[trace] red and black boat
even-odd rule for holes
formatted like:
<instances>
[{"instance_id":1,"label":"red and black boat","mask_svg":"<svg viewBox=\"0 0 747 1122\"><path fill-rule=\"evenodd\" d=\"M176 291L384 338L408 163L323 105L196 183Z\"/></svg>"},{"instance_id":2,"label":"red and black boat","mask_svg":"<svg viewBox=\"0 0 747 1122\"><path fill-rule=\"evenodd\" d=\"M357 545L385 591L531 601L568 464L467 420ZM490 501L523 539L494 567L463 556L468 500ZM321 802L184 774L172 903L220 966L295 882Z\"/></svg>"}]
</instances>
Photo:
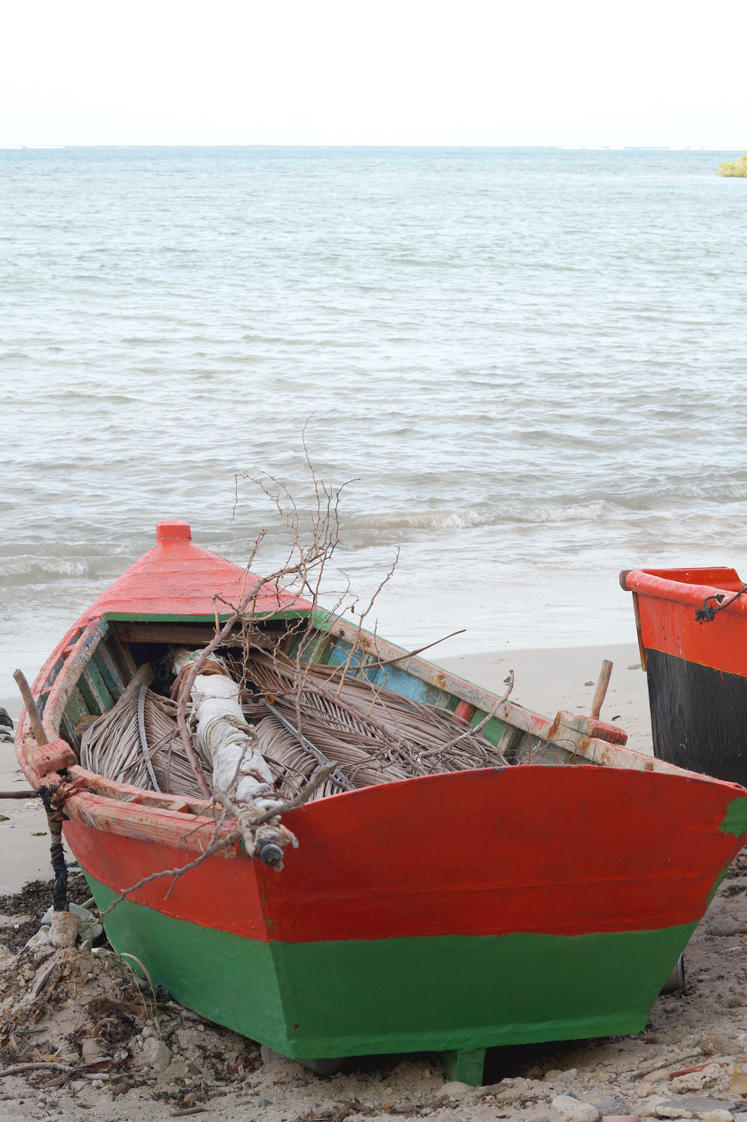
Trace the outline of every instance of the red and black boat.
<instances>
[{"instance_id":1,"label":"red and black boat","mask_svg":"<svg viewBox=\"0 0 747 1122\"><path fill-rule=\"evenodd\" d=\"M689 770L740 783L747 780L747 587L734 569L722 567L705 568L641 569L621 572L620 581L623 589L632 591L643 670L647 673L655 757Z\"/></svg>"}]
</instances>

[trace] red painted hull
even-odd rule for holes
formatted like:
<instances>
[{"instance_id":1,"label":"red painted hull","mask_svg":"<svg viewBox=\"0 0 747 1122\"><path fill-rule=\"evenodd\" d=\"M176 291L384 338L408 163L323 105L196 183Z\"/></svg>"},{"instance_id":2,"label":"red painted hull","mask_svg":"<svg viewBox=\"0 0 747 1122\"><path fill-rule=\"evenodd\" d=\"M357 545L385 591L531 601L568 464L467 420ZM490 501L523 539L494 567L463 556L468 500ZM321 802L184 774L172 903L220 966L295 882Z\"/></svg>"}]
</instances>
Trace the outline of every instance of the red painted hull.
<instances>
[{"instance_id":1,"label":"red painted hull","mask_svg":"<svg viewBox=\"0 0 747 1122\"><path fill-rule=\"evenodd\" d=\"M299 838L299 850L289 853L281 876L257 862L217 857L176 881L156 880L131 897L171 917L230 931L247 938L288 942L452 935L498 935L517 931L562 935L648 929L695 923L706 909L715 871L725 866L735 852L736 838L720 829L729 803L743 793L737 786L648 773L589 767L557 769L550 784L546 768L525 765L518 768L455 773L369 788L312 803L284 818ZM71 821L65 826L68 843L95 880L120 891L155 871L188 862L195 855L147 841L117 837Z\"/></svg>"}]
</instances>

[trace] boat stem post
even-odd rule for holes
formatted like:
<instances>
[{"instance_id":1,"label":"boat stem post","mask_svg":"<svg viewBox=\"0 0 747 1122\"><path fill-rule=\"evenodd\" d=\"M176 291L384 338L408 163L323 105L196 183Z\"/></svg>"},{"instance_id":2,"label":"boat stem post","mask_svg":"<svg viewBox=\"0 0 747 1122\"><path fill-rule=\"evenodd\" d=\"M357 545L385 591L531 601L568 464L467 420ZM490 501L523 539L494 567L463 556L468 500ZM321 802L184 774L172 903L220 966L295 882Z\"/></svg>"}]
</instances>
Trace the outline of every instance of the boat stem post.
<instances>
[{"instance_id":1,"label":"boat stem post","mask_svg":"<svg viewBox=\"0 0 747 1122\"><path fill-rule=\"evenodd\" d=\"M44 803L51 840L50 855L54 876L53 901L54 912L68 912L67 879L67 869L62 842L62 830L63 812L61 808L53 810L49 800L49 791L42 785L38 793ZM41 747L49 743L37 706L26 677L21 670L16 670L13 675L21 693L36 742Z\"/></svg>"},{"instance_id":2,"label":"boat stem post","mask_svg":"<svg viewBox=\"0 0 747 1122\"><path fill-rule=\"evenodd\" d=\"M443 1056L445 1068L445 1076L447 1081L458 1081L473 1086L478 1086L482 1083L485 1054L485 1049L477 1049L469 1051L444 1051Z\"/></svg>"},{"instance_id":3,"label":"boat stem post","mask_svg":"<svg viewBox=\"0 0 747 1122\"><path fill-rule=\"evenodd\" d=\"M20 691L24 702L35 739L39 746L48 745L48 739L27 679L21 670L17 670L12 674Z\"/></svg>"}]
</instances>

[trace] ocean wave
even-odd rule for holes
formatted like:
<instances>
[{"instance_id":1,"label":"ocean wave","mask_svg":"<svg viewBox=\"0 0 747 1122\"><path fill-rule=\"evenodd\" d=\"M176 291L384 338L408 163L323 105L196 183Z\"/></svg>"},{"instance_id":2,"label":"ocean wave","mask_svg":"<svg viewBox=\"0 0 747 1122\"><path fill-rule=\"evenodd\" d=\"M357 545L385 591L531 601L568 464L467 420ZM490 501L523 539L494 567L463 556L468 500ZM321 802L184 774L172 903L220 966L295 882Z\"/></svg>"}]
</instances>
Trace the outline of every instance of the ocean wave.
<instances>
[{"instance_id":1,"label":"ocean wave","mask_svg":"<svg viewBox=\"0 0 747 1122\"><path fill-rule=\"evenodd\" d=\"M448 508L435 508L413 512L399 511L380 511L346 518L346 528L357 530L370 530L384 532L415 530L456 530L511 523L544 524L595 521L603 517L607 504L603 499L589 502L558 506L545 505L529 506L510 505L485 509L472 509L456 510Z\"/></svg>"},{"instance_id":2,"label":"ocean wave","mask_svg":"<svg viewBox=\"0 0 747 1122\"><path fill-rule=\"evenodd\" d=\"M345 521L346 528L361 530L388 531L415 529L460 529L490 524L495 521L494 513L470 510L459 511L434 508L416 512L394 511L389 512L381 511L358 515L349 516Z\"/></svg>"},{"instance_id":3,"label":"ocean wave","mask_svg":"<svg viewBox=\"0 0 747 1122\"><path fill-rule=\"evenodd\" d=\"M587 503L580 503L557 507L547 506L541 506L517 509L512 517L506 521L522 522L536 524L596 521L602 518L609 505L603 500L595 500Z\"/></svg>"},{"instance_id":4,"label":"ocean wave","mask_svg":"<svg viewBox=\"0 0 747 1122\"><path fill-rule=\"evenodd\" d=\"M85 577L89 575L90 567L86 559L40 558L21 557L0 562L0 578L6 578L18 577L42 579L51 577Z\"/></svg>"}]
</instances>

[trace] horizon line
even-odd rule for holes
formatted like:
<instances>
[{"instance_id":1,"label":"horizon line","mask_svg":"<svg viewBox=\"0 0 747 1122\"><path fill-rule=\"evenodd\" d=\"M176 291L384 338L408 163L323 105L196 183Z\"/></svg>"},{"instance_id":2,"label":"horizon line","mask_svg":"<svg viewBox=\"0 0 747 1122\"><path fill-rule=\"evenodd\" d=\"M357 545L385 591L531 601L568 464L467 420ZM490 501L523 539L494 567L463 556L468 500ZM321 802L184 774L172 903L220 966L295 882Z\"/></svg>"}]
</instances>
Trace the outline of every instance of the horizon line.
<instances>
[{"instance_id":1,"label":"horizon line","mask_svg":"<svg viewBox=\"0 0 747 1122\"><path fill-rule=\"evenodd\" d=\"M84 149L131 149L135 148L168 149L216 148L225 149L326 149L344 150L357 149L370 150L393 149L456 150L518 150L587 151L671 151L675 152L744 151L746 144L726 145L699 145L631 144L623 145L577 144L460 144L382 143L376 144L281 142L213 143L203 142L146 143L129 142L89 144L82 143L10 145L0 143L0 151L58 151Z\"/></svg>"}]
</instances>

